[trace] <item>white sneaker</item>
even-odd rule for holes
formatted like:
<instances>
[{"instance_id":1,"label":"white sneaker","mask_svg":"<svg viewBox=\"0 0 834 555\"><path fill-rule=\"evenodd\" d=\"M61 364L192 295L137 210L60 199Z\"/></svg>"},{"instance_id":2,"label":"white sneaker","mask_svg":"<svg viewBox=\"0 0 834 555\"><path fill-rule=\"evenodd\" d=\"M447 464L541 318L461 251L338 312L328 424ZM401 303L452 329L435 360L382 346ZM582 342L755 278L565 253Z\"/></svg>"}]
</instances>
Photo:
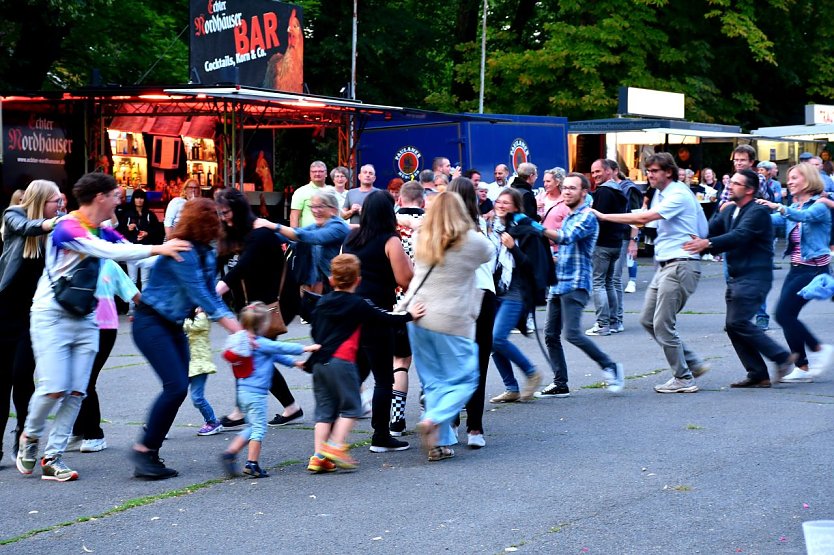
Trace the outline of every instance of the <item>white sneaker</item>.
<instances>
[{"instance_id":1,"label":"white sneaker","mask_svg":"<svg viewBox=\"0 0 834 555\"><path fill-rule=\"evenodd\" d=\"M483 434L478 434L468 433L468 446L472 449L479 449L486 446L485 440Z\"/></svg>"},{"instance_id":2,"label":"white sneaker","mask_svg":"<svg viewBox=\"0 0 834 555\"><path fill-rule=\"evenodd\" d=\"M585 335L590 336L607 336L611 334L610 326L599 326L599 322L595 322L593 326L585 331Z\"/></svg>"},{"instance_id":3,"label":"white sneaker","mask_svg":"<svg viewBox=\"0 0 834 555\"><path fill-rule=\"evenodd\" d=\"M613 368L602 370L605 376L612 379L606 379L607 383L607 391L614 393L618 393L622 391L624 387L624 369L622 363L615 363Z\"/></svg>"},{"instance_id":4,"label":"white sneaker","mask_svg":"<svg viewBox=\"0 0 834 555\"><path fill-rule=\"evenodd\" d=\"M107 448L106 440L104 438L98 439L83 440L80 447L80 452L85 453L89 453L102 451Z\"/></svg>"},{"instance_id":5,"label":"white sneaker","mask_svg":"<svg viewBox=\"0 0 834 555\"><path fill-rule=\"evenodd\" d=\"M624 290L625 293L635 293L636 291L636 282L633 280L629 280Z\"/></svg>"},{"instance_id":6,"label":"white sneaker","mask_svg":"<svg viewBox=\"0 0 834 555\"><path fill-rule=\"evenodd\" d=\"M813 377L810 371L803 370L797 367L795 367L792 372L780 379L780 383L809 383L813 382Z\"/></svg>"},{"instance_id":7,"label":"white sneaker","mask_svg":"<svg viewBox=\"0 0 834 555\"><path fill-rule=\"evenodd\" d=\"M830 370L831 370L834 365L834 346L827 344L822 344L820 351L809 354L809 373L814 377L818 377Z\"/></svg>"}]
</instances>

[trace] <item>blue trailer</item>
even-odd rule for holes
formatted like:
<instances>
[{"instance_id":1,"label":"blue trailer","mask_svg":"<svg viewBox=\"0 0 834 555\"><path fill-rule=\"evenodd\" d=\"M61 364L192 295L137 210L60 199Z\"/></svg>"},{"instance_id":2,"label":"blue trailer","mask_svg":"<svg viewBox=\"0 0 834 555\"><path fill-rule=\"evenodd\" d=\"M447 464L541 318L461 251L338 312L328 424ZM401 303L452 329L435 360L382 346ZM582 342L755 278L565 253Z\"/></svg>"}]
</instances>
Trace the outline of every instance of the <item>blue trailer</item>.
<instances>
[{"instance_id":1,"label":"blue trailer","mask_svg":"<svg viewBox=\"0 0 834 555\"><path fill-rule=\"evenodd\" d=\"M481 172L483 181L492 181L493 168L498 164L506 164L513 173L521 162L529 161L537 165L541 171L557 166L567 168L568 158L567 119L561 117L488 114L453 114L408 112L394 115L391 119L371 119L362 130L357 151L357 168L364 164L373 164L377 173L376 187L384 188L392 178L413 179L422 170L430 168L434 157L445 157L465 171L474 167Z\"/></svg>"}]
</instances>

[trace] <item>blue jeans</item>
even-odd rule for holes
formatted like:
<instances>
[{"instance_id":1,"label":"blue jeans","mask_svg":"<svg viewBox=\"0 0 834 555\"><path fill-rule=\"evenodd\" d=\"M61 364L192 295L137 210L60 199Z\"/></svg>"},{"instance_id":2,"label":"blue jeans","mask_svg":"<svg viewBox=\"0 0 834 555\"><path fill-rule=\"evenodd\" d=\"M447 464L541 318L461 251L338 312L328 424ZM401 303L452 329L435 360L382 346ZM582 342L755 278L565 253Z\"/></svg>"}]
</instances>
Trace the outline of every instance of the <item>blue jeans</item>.
<instances>
[{"instance_id":1,"label":"blue jeans","mask_svg":"<svg viewBox=\"0 0 834 555\"><path fill-rule=\"evenodd\" d=\"M266 432L267 424L267 401L268 395L265 393L258 393L251 391L239 389L237 392L237 403L239 408L245 415L247 426L237 435L247 441L262 441Z\"/></svg>"},{"instance_id":2,"label":"blue jeans","mask_svg":"<svg viewBox=\"0 0 834 555\"><path fill-rule=\"evenodd\" d=\"M28 414L25 424L25 432L28 438L42 438L50 412L57 406L54 421L43 452L46 457L60 456L65 450L86 392L93 364L99 345L99 333L97 324L92 317L74 318L61 309L50 309L43 311L32 311L30 318L30 331L33 352L36 362L35 377L36 389L30 401ZM62 397L55 399L48 395L62 392ZM72 395L73 391L81 395Z\"/></svg>"},{"instance_id":3,"label":"blue jeans","mask_svg":"<svg viewBox=\"0 0 834 555\"><path fill-rule=\"evenodd\" d=\"M596 313L596 320L599 326L615 326L619 325L618 316L619 311L618 306L622 298L617 296L617 290L621 290L621 266L619 274L615 271L622 247L605 247L597 246L593 253L593 290Z\"/></svg>"},{"instance_id":4,"label":"blue jeans","mask_svg":"<svg viewBox=\"0 0 834 555\"><path fill-rule=\"evenodd\" d=\"M425 410L423 418L439 425L438 445L454 445L457 441L451 424L457 417L478 386L479 378L478 347L474 341L466 337L449 335L424 329L410 322L408 328L414 361L423 388L425 399Z\"/></svg>"},{"instance_id":5,"label":"blue jeans","mask_svg":"<svg viewBox=\"0 0 834 555\"><path fill-rule=\"evenodd\" d=\"M133 326L133 339L138 349L148 361L162 383L163 390L152 405L146 420L146 430L141 443L152 451L159 449L175 418L180 407L187 396L189 383L188 372L190 352L187 338L182 328L145 308L140 304L135 312Z\"/></svg>"},{"instance_id":6,"label":"blue jeans","mask_svg":"<svg viewBox=\"0 0 834 555\"><path fill-rule=\"evenodd\" d=\"M507 391L519 392L519 385L513 374L512 363L516 364L528 377L535 373L535 368L526 356L514 345L509 340L509 334L517 325L525 310L522 301L506 300L499 297L496 302L498 306L493 327L493 344L492 349L493 359Z\"/></svg>"},{"instance_id":7,"label":"blue jeans","mask_svg":"<svg viewBox=\"0 0 834 555\"><path fill-rule=\"evenodd\" d=\"M560 295L553 295L548 302L547 321L545 331L545 341L553 367L554 377L554 384L561 386L568 386L568 372L561 337L563 331L567 341L581 350L599 365L601 369L613 368L615 364L613 360L598 347L596 343L584 334L581 329L582 312L589 299L589 293L583 289L576 289Z\"/></svg>"},{"instance_id":8,"label":"blue jeans","mask_svg":"<svg viewBox=\"0 0 834 555\"><path fill-rule=\"evenodd\" d=\"M783 328L783 332L790 351L798 355L796 366L803 366L808 364L806 347L815 348L820 345L820 341L814 335L798 317L801 310L809 301L796 294L801 289L807 285L817 275L828 272L828 267L816 267L800 265L792 266L784 281L774 316L778 324Z\"/></svg>"},{"instance_id":9,"label":"blue jeans","mask_svg":"<svg viewBox=\"0 0 834 555\"><path fill-rule=\"evenodd\" d=\"M216 416L210 404L205 398L204 393L207 380L209 374L200 374L193 377L189 378L190 388L190 394L193 405L199 410L203 418L206 423L212 423L216 422Z\"/></svg>"}]
</instances>

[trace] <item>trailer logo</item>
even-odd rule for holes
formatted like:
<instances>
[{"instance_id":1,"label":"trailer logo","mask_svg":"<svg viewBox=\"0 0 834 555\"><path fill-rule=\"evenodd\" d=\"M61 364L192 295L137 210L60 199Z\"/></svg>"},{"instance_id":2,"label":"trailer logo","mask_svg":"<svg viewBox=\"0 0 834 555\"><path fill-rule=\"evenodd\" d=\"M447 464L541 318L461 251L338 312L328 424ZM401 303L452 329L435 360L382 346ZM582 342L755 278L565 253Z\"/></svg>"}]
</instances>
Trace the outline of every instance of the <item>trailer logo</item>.
<instances>
[{"instance_id":1,"label":"trailer logo","mask_svg":"<svg viewBox=\"0 0 834 555\"><path fill-rule=\"evenodd\" d=\"M422 154L417 148L410 146L406 146L397 151L395 158L395 168L398 174L403 180L412 180L420 170L420 162L422 158Z\"/></svg>"},{"instance_id":2,"label":"trailer logo","mask_svg":"<svg viewBox=\"0 0 834 555\"><path fill-rule=\"evenodd\" d=\"M521 138L517 138L512 142L510 150L510 161L513 171L517 173L518 167L521 163L528 162L530 154L528 146L525 140Z\"/></svg>"}]
</instances>

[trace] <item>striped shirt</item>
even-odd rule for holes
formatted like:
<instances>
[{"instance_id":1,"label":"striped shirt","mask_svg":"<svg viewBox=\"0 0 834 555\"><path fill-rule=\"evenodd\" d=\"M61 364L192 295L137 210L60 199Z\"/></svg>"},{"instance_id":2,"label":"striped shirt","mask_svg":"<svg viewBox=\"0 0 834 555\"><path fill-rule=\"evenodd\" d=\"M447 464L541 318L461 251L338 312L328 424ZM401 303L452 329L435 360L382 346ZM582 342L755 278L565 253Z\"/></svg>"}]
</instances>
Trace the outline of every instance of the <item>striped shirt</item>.
<instances>
[{"instance_id":1,"label":"striped shirt","mask_svg":"<svg viewBox=\"0 0 834 555\"><path fill-rule=\"evenodd\" d=\"M551 288L551 294L561 295L577 289L583 289L589 292L592 291L593 253L599 233L599 225L588 204L584 204L566 216L563 222L556 243L560 245L556 267L558 283Z\"/></svg>"},{"instance_id":2,"label":"striped shirt","mask_svg":"<svg viewBox=\"0 0 834 555\"><path fill-rule=\"evenodd\" d=\"M796 265L802 265L818 267L828 266L830 264L831 258L830 254L825 254L809 260L802 259L800 243L801 239L801 231L802 223L798 223L790 233L790 242L793 246L790 253L790 263Z\"/></svg>"}]
</instances>

